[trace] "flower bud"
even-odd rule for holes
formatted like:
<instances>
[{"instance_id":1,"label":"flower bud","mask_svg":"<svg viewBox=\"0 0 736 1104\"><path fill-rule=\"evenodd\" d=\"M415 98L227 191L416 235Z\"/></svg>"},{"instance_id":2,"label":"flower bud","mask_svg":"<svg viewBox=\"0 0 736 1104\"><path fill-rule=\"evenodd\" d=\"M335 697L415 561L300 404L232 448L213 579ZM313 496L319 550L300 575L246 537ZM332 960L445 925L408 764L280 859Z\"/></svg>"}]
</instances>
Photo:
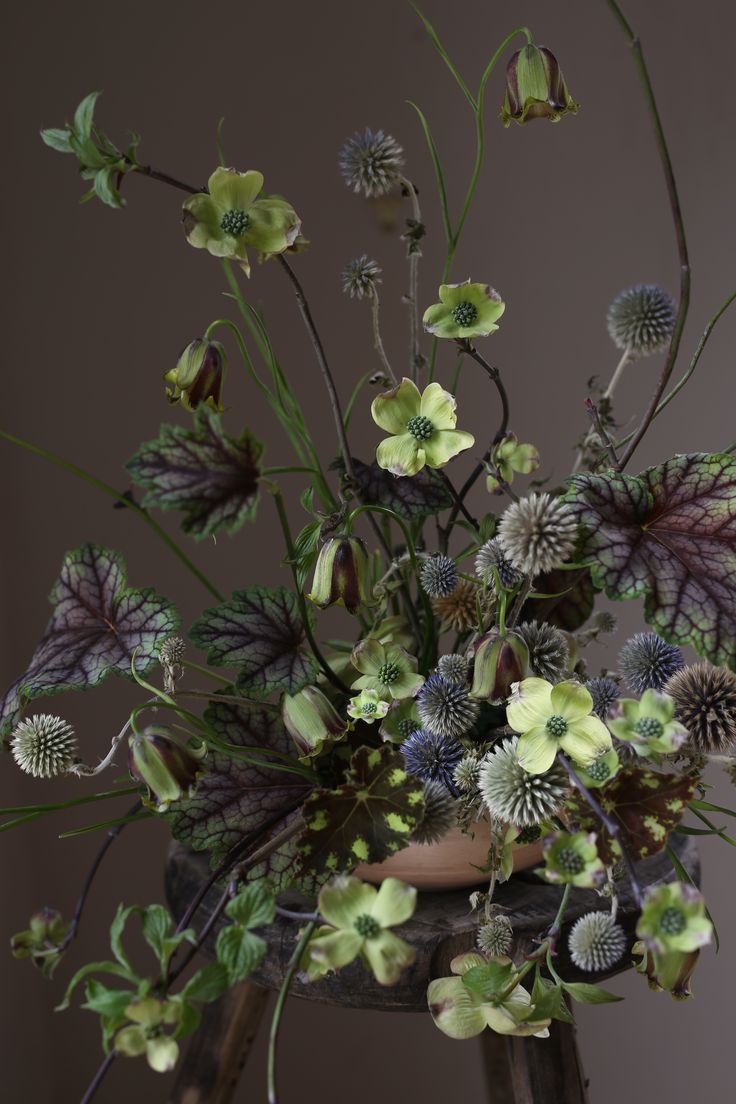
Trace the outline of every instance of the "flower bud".
<instances>
[{"instance_id":1,"label":"flower bud","mask_svg":"<svg viewBox=\"0 0 736 1104\"><path fill-rule=\"evenodd\" d=\"M677 1000L688 999L692 994L690 981L698 961L700 951L676 951L663 954L651 951L643 941L637 941L632 948L632 954L642 955L641 961L635 967L638 972L646 975L649 988L655 991L668 991Z\"/></svg>"},{"instance_id":2,"label":"flower bud","mask_svg":"<svg viewBox=\"0 0 736 1104\"><path fill-rule=\"evenodd\" d=\"M206 748L203 744L200 750L194 750L184 741L162 726L149 726L143 732L132 735L129 740L129 769L132 777L148 786L151 800L157 811L165 811L171 802L192 795L198 776L205 771L202 761L206 754Z\"/></svg>"},{"instance_id":3,"label":"flower bud","mask_svg":"<svg viewBox=\"0 0 736 1104\"><path fill-rule=\"evenodd\" d=\"M576 114L578 107L570 95L556 57L545 47L539 47L530 43L513 55L508 64L506 75L506 94L500 117L506 128L513 118L520 125L533 118L547 118L554 123L567 114Z\"/></svg>"},{"instance_id":4,"label":"flower bud","mask_svg":"<svg viewBox=\"0 0 736 1104\"><path fill-rule=\"evenodd\" d=\"M166 388L166 394L171 403L181 402L187 410L193 411L200 403L204 403L219 411L224 409L221 403L221 391L227 364L225 351L221 343L198 338L190 343L180 355L175 368L165 373L164 380L173 385L172 389Z\"/></svg>"},{"instance_id":5,"label":"flower bud","mask_svg":"<svg viewBox=\"0 0 736 1104\"><path fill-rule=\"evenodd\" d=\"M324 744L338 739L346 732L346 725L326 696L316 687L308 686L294 695L284 695L282 702L282 719L286 729L299 751L302 758L309 757L319 752Z\"/></svg>"},{"instance_id":6,"label":"flower bud","mask_svg":"<svg viewBox=\"0 0 736 1104\"><path fill-rule=\"evenodd\" d=\"M361 539L353 537L333 537L326 541L319 553L315 567L311 591L307 597L322 609L334 604L341 604L353 615L369 600L368 585L368 555L365 544Z\"/></svg>"},{"instance_id":7,"label":"flower bud","mask_svg":"<svg viewBox=\"0 0 736 1104\"><path fill-rule=\"evenodd\" d=\"M529 669L529 651L521 637L512 632L503 635L494 629L480 638L476 646L474 662L471 697L497 703L504 701L510 694L512 684L521 681L527 676Z\"/></svg>"},{"instance_id":8,"label":"flower bud","mask_svg":"<svg viewBox=\"0 0 736 1104\"><path fill-rule=\"evenodd\" d=\"M70 927L57 910L45 906L31 916L28 929L13 935L10 942L12 954L18 959L30 958L34 965L40 969L46 977L51 977L62 956L64 940Z\"/></svg>"}]
</instances>

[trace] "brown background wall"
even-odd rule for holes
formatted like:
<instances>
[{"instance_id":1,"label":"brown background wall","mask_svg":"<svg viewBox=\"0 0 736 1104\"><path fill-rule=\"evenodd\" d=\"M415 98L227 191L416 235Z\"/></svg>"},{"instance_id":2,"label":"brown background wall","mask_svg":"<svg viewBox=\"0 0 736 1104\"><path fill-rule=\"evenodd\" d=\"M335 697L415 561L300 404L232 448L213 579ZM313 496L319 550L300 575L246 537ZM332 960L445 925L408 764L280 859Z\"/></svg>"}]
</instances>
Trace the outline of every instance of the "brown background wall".
<instances>
[{"instance_id":1,"label":"brown background wall","mask_svg":"<svg viewBox=\"0 0 736 1104\"><path fill-rule=\"evenodd\" d=\"M41 147L38 127L59 124L89 89L104 87L99 119L114 138L129 127L143 132L142 157L182 178L202 182L215 163L214 127L222 114L230 163L264 170L267 189L285 193L300 210L313 248L298 262L343 393L374 363L366 306L342 298L338 275L346 260L365 251L384 264L384 338L396 365L406 352L403 247L377 229L372 211L344 187L336 168L336 150L355 127L385 127L403 143L430 227L421 274L423 303L433 301L442 244L431 168L408 97L424 107L442 151L455 210L471 163L472 126L463 101L403 0L291 2L269 5L167 3L31 3L12 7L1 42L6 166L2 178L5 355L1 399L4 425L123 486L122 462L169 417L160 378L183 345L228 308L217 264L183 243L176 193L143 179L126 180L127 211L77 205L81 189L71 163ZM491 352L508 379L514 430L541 446L544 472L562 478L582 422L585 379L611 371L615 358L604 325L606 305L623 286L655 280L675 291L677 270L668 210L644 107L627 50L603 3L468 0L462 5L425 0L425 7L472 86L501 36L521 21L557 53L582 111L577 118L504 132L496 119L503 84L496 74L488 95L488 164L453 275L491 281L509 305ZM707 318L734 288L733 241L732 4L719 0L693 5L680 0L629 1L628 10L646 45L681 185L695 274L692 310L682 356L689 357ZM703 846L707 893L726 940L721 955L706 951L697 978L697 999L679 1007L629 974L612 984L627 1002L579 1013L593 1102L717 1099L724 1089L732 1020L724 983L734 970L733 881L724 844ZM3 446L0 682L8 684L26 660L47 618L46 595L64 551L88 539L123 549L133 585L153 585L176 600L187 622L207 597L144 527L76 480L34 458ZM5 953L0 959L3 1100L73 1104L99 1061L95 1018L81 1011L53 1014L68 969L105 952L104 929L117 903L160 899L166 833L157 826L131 829L110 858L93 896L82 940L52 985ZM283 1100L344 1101L481 1098L480 1062L476 1043L452 1044L424 1017L348 1013L292 1004L284 1022ZM42 903L70 910L95 837L58 841L55 833L93 817L69 814L2 837L2 942ZM733 439L733 319L727 318L712 340L693 386L658 422L637 455L640 467L681 451L724 447ZM312 355L276 265L256 270L247 292L265 306L278 350L330 459L336 450ZM285 578L273 519L264 501L257 529L194 548L192 554L224 591L259 580L271 584ZM89 697L70 696L58 705L77 726L88 758L102 753L136 697L130 686L115 682ZM273 420L248 386L233 354L227 397L233 429L241 418L267 441L269 463L290 462ZM98 1099L162 1101L166 1085L138 1062L121 1061ZM462 423L482 440L497 416L484 380L467 370L461 393ZM19 804L68 796L70 784L30 784L6 759L0 773L0 803ZM620 391L620 413L633 418L649 394L659 363L633 367ZM264 1099L262 1048L245 1077L239 1101ZM376 437L365 404L355 417L355 439L366 456ZM626 628L636 627L637 609L621 610ZM439 378L448 379L452 358L446 351ZM291 482L293 524L301 524Z\"/></svg>"}]
</instances>

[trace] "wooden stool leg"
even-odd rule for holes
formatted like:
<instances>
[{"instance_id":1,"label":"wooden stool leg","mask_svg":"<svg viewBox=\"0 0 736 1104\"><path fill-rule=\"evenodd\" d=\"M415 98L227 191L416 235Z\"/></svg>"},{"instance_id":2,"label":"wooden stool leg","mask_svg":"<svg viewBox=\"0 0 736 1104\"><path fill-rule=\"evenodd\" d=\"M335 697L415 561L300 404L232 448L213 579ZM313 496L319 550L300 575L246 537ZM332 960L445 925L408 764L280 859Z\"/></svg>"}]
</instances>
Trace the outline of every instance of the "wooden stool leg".
<instances>
[{"instance_id":1,"label":"wooden stool leg","mask_svg":"<svg viewBox=\"0 0 736 1104\"><path fill-rule=\"evenodd\" d=\"M204 1008L202 1022L192 1038L179 1068L168 1104L230 1104L269 999L269 991L246 981L235 986L221 998Z\"/></svg>"},{"instance_id":2,"label":"wooden stool leg","mask_svg":"<svg viewBox=\"0 0 736 1104\"><path fill-rule=\"evenodd\" d=\"M482 1040L484 1062L490 1104L588 1104L587 1087L582 1068L573 1025L556 1021L551 1025L549 1039L523 1038L496 1035L490 1032L485 1033Z\"/></svg>"}]
</instances>

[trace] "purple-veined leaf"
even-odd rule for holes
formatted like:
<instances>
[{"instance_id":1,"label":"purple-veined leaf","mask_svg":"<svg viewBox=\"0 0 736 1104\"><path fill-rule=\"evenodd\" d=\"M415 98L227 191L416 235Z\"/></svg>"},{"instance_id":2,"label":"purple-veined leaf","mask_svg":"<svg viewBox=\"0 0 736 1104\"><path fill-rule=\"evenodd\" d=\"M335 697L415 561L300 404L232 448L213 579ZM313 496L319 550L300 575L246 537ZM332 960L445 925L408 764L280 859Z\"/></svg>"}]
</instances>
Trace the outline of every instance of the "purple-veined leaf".
<instances>
[{"instance_id":1,"label":"purple-veined leaf","mask_svg":"<svg viewBox=\"0 0 736 1104\"><path fill-rule=\"evenodd\" d=\"M245 429L238 438L225 435L218 413L201 403L195 415L194 428L164 424L157 439L143 444L126 466L135 483L147 489L142 506L183 511L182 529L198 540L224 529L231 534L237 531L245 520L253 520L258 499L262 445Z\"/></svg>"},{"instance_id":2,"label":"purple-veined leaf","mask_svg":"<svg viewBox=\"0 0 736 1104\"><path fill-rule=\"evenodd\" d=\"M453 500L437 472L425 468L410 478L398 478L390 472L379 467L377 463L366 464L354 457L353 462L360 499L364 502L385 506L407 521L416 521L435 515L452 506Z\"/></svg>"},{"instance_id":3,"label":"purple-veined leaf","mask_svg":"<svg viewBox=\"0 0 736 1104\"><path fill-rule=\"evenodd\" d=\"M272 589L257 585L234 593L229 601L205 611L192 627L189 636L197 646L208 650L208 662L213 665L239 668L237 683L241 690L254 694L266 695L276 691L293 694L313 680L318 668L313 656L307 649L303 623L300 616L296 596L283 587Z\"/></svg>"},{"instance_id":4,"label":"purple-veined leaf","mask_svg":"<svg viewBox=\"0 0 736 1104\"><path fill-rule=\"evenodd\" d=\"M534 591L540 594L551 595L546 598L530 598L525 604L521 619L533 619L550 624L565 631L573 632L586 622L594 609L595 593L589 570L585 569L570 571L555 569L548 573L537 576L534 581Z\"/></svg>"},{"instance_id":5,"label":"purple-veined leaf","mask_svg":"<svg viewBox=\"0 0 736 1104\"><path fill-rule=\"evenodd\" d=\"M736 458L729 455L690 454L677 456L634 477L618 473L574 475L566 499L577 516L583 537L582 558L595 560L592 572L594 584L615 599L645 598L645 620L670 643L689 644L714 663L734 666L736 659Z\"/></svg>"},{"instance_id":6,"label":"purple-veined leaf","mask_svg":"<svg viewBox=\"0 0 736 1104\"><path fill-rule=\"evenodd\" d=\"M135 652L136 672L144 677L158 662L156 647L179 627L180 620L171 602L149 589L134 590L126 587L126 569L120 553L92 544L86 544L64 556L60 575L50 594L53 615L27 669L0 700L0 733L6 734L13 729L24 705L30 700L72 689L83 690L98 686L111 672L131 678L131 663Z\"/></svg>"}]
</instances>

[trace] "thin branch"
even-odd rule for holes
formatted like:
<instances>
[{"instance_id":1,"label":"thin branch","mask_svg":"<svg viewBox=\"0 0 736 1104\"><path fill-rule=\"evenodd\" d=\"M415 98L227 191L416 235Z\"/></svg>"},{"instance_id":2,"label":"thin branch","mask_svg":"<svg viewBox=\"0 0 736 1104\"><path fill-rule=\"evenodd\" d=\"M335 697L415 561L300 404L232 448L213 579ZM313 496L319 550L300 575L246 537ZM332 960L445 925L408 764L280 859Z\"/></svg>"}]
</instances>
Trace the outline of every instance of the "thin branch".
<instances>
[{"instance_id":1,"label":"thin branch","mask_svg":"<svg viewBox=\"0 0 736 1104\"><path fill-rule=\"evenodd\" d=\"M316 921L310 921L301 933L294 948L276 1000L269 1037L267 1064L267 1082L268 1104L277 1104L276 1069L276 1051L279 1031L284 1007L293 978L305 949L310 940L316 925Z\"/></svg>"},{"instance_id":2,"label":"thin branch","mask_svg":"<svg viewBox=\"0 0 736 1104\"><path fill-rule=\"evenodd\" d=\"M396 385L398 381L389 361L384 347L380 330L379 311L379 296L376 287L373 286L370 293L372 322L374 342L374 347L384 368L386 375L392 384Z\"/></svg>"},{"instance_id":3,"label":"thin branch","mask_svg":"<svg viewBox=\"0 0 736 1104\"><path fill-rule=\"evenodd\" d=\"M410 376L413 381L417 380L419 366L422 362L422 356L420 346L419 308L418 297L418 266L421 255L417 242L411 236L412 227L410 225L408 258L409 262L409 289L410 331ZM422 219L417 190L414 184L406 178L400 177L401 183L412 203L413 223L417 229L421 227Z\"/></svg>"},{"instance_id":4,"label":"thin branch","mask_svg":"<svg viewBox=\"0 0 736 1104\"><path fill-rule=\"evenodd\" d=\"M97 1071L93 1079L88 1086L79 1104L90 1104L112 1065L116 1057L116 1052L113 1048L107 1055Z\"/></svg>"},{"instance_id":5,"label":"thin branch","mask_svg":"<svg viewBox=\"0 0 736 1104\"><path fill-rule=\"evenodd\" d=\"M613 443L608 433L602 423L597 406L588 398L585 403L586 411L592 422L594 429L607 452L612 465L615 469L619 467L619 460Z\"/></svg>"}]
</instances>

